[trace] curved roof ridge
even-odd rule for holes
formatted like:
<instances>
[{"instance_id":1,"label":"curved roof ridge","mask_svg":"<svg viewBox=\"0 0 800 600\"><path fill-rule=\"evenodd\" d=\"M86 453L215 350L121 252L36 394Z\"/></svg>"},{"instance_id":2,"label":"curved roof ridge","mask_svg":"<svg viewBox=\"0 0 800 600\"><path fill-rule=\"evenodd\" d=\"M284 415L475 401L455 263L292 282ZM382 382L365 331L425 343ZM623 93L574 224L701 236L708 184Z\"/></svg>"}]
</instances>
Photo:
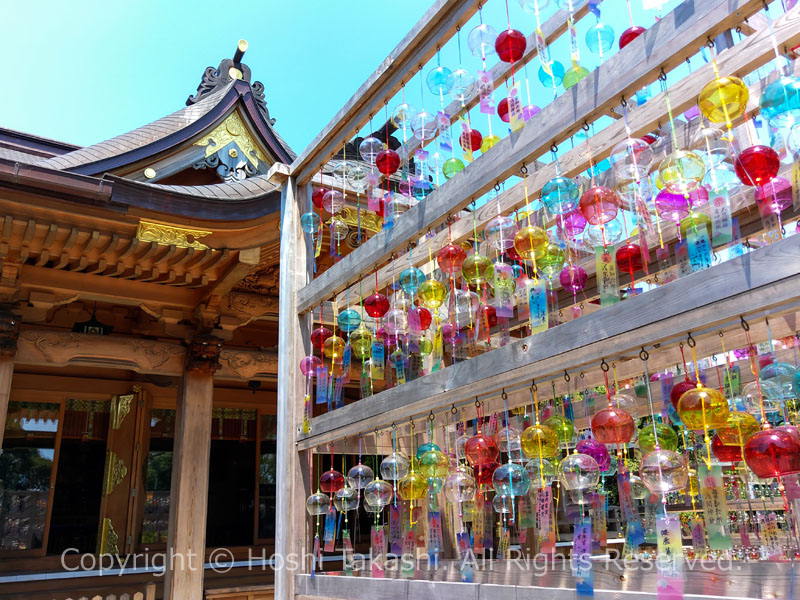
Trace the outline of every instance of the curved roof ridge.
<instances>
[{"instance_id":1,"label":"curved roof ridge","mask_svg":"<svg viewBox=\"0 0 800 600\"><path fill-rule=\"evenodd\" d=\"M196 103L182 108L170 114L130 131L104 141L72 151L62 155L39 161L38 165L60 170L64 170L95 162L146 146L182 129L198 120L215 107L236 82L232 82L214 93L207 96Z\"/></svg>"},{"instance_id":2,"label":"curved roof ridge","mask_svg":"<svg viewBox=\"0 0 800 600\"><path fill-rule=\"evenodd\" d=\"M189 196L227 200L251 200L260 198L269 193L279 190L279 186L269 181L266 174L261 174L238 181L204 185L185 185L163 184L139 181L133 181L111 175L103 178L116 181L120 180L133 185Z\"/></svg>"}]
</instances>

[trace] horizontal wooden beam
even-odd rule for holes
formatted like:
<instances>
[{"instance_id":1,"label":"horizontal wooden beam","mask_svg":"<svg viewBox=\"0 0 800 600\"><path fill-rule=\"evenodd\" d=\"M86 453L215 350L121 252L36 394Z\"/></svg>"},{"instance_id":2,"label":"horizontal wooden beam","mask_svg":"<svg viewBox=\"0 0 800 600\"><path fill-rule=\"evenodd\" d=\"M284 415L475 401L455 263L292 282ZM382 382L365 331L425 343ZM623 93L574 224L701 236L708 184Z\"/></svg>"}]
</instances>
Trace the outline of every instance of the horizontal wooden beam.
<instances>
[{"instance_id":1,"label":"horizontal wooden beam","mask_svg":"<svg viewBox=\"0 0 800 600\"><path fill-rule=\"evenodd\" d=\"M123 280L112 277L67 271L63 271L23 264L20 271L19 280L20 286L49 293L77 293L81 299L114 302L131 305L148 304L162 304L177 307L193 308L198 304L202 296L202 290L136 281Z\"/></svg>"},{"instance_id":2,"label":"horizontal wooden beam","mask_svg":"<svg viewBox=\"0 0 800 600\"><path fill-rule=\"evenodd\" d=\"M22 365L59 367L67 365L131 370L138 373L178 377L184 375L185 347L180 343L130 337L95 335L54 330L28 329L20 334L15 362ZM277 373L277 353L223 348L219 358L221 367L215 374L215 379L246 381L257 379L275 380Z\"/></svg>"},{"instance_id":3,"label":"horizontal wooden beam","mask_svg":"<svg viewBox=\"0 0 800 600\"><path fill-rule=\"evenodd\" d=\"M437 0L434 4L350 99L292 164L291 173L299 185L307 182L361 127L375 113L396 94L400 87L422 68L444 43L477 12L480 0Z\"/></svg>"},{"instance_id":4,"label":"horizontal wooden beam","mask_svg":"<svg viewBox=\"0 0 800 600\"><path fill-rule=\"evenodd\" d=\"M705 39L734 24L759 9L762 3L745 0L721 0L699 6L692 0L687 0L653 27L544 109L517 134L505 138L486 154L480 157L463 172L434 191L426 200L403 215L391 230L382 231L323 273L298 293L298 308L305 311L351 283L359 276L384 261L428 229L439 224L488 190L497 182L519 172L520 166L545 152L554 141L560 141L583 122L593 120L656 76L663 66L666 72L684 59L683 49L699 47ZM751 71L769 60L772 45L768 35L760 33L720 55L720 66L727 72ZM669 91L674 111L684 110L694 103L699 89L713 77L710 65L706 65L681 81ZM776 21L773 28L779 44L800 42L800 9L795 8ZM663 118L665 104L657 96L632 114L630 119L641 118L634 127L641 132L653 127ZM727 59L726 66L721 65L723 55Z\"/></svg>"},{"instance_id":5,"label":"horizontal wooden beam","mask_svg":"<svg viewBox=\"0 0 800 600\"><path fill-rule=\"evenodd\" d=\"M800 277L796 268L800 255L800 236L794 236L673 282L594 313L513 343L317 417L311 423L312 433L300 441L299 448L304 449L379 428L483 394L496 393L499 388L515 386L569 369L573 371L588 365L598 365L604 359L611 361L618 355L693 331L702 331L739 318L740 314L769 309L795 301L800 295Z\"/></svg>"}]
</instances>

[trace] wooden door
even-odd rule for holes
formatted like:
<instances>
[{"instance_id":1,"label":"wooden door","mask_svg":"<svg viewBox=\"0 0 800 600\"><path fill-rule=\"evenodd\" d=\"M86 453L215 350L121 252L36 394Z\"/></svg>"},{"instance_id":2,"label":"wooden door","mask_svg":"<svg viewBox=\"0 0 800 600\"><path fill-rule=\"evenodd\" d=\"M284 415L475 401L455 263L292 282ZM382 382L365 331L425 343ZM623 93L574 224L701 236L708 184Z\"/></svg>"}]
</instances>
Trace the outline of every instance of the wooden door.
<instances>
[{"instance_id":1,"label":"wooden door","mask_svg":"<svg viewBox=\"0 0 800 600\"><path fill-rule=\"evenodd\" d=\"M117 395L112 398L111 409L102 492L101 510L98 537L98 553L116 555L132 553L138 536L137 527L141 510L137 495L141 496L143 472L143 462L147 452L147 437L149 430L150 396L140 386L134 386L131 394Z\"/></svg>"}]
</instances>

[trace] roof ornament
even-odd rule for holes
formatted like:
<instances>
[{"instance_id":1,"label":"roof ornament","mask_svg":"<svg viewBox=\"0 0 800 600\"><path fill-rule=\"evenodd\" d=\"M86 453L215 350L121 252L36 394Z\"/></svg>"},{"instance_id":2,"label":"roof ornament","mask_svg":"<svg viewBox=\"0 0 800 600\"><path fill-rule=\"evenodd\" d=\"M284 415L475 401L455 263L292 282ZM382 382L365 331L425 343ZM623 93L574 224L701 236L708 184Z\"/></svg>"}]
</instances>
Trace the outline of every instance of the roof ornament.
<instances>
[{"instance_id":1,"label":"roof ornament","mask_svg":"<svg viewBox=\"0 0 800 600\"><path fill-rule=\"evenodd\" d=\"M195 95L189 97L186 102L187 106L194 104L206 97L228 86L232 81L241 80L250 84L253 91L253 98L265 118L273 126L276 120L270 117L266 102L264 92L264 85L260 82L251 82L251 69L241 61L248 47L247 40L239 40L233 58L222 60L217 68L207 67L204 72L199 86Z\"/></svg>"}]
</instances>

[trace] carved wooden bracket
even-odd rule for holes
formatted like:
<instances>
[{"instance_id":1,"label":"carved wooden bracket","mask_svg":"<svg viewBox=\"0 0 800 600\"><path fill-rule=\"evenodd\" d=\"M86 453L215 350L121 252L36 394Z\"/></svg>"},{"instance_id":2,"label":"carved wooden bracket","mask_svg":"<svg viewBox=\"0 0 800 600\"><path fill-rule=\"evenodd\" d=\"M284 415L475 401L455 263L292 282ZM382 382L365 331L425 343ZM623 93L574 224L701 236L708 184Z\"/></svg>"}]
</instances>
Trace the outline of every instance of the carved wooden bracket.
<instances>
[{"instance_id":1,"label":"carved wooden bracket","mask_svg":"<svg viewBox=\"0 0 800 600\"><path fill-rule=\"evenodd\" d=\"M219 359L220 352L222 348L222 340L212 335L203 334L195 337L189 342L186 355L186 367L188 371L197 371L212 375L221 367Z\"/></svg>"},{"instance_id":2,"label":"carved wooden bracket","mask_svg":"<svg viewBox=\"0 0 800 600\"><path fill-rule=\"evenodd\" d=\"M278 354L274 352L258 352L230 350L224 349L220 354L219 358L222 368L216 375L221 378L231 378L248 380L269 377L276 378L278 367Z\"/></svg>"}]
</instances>

